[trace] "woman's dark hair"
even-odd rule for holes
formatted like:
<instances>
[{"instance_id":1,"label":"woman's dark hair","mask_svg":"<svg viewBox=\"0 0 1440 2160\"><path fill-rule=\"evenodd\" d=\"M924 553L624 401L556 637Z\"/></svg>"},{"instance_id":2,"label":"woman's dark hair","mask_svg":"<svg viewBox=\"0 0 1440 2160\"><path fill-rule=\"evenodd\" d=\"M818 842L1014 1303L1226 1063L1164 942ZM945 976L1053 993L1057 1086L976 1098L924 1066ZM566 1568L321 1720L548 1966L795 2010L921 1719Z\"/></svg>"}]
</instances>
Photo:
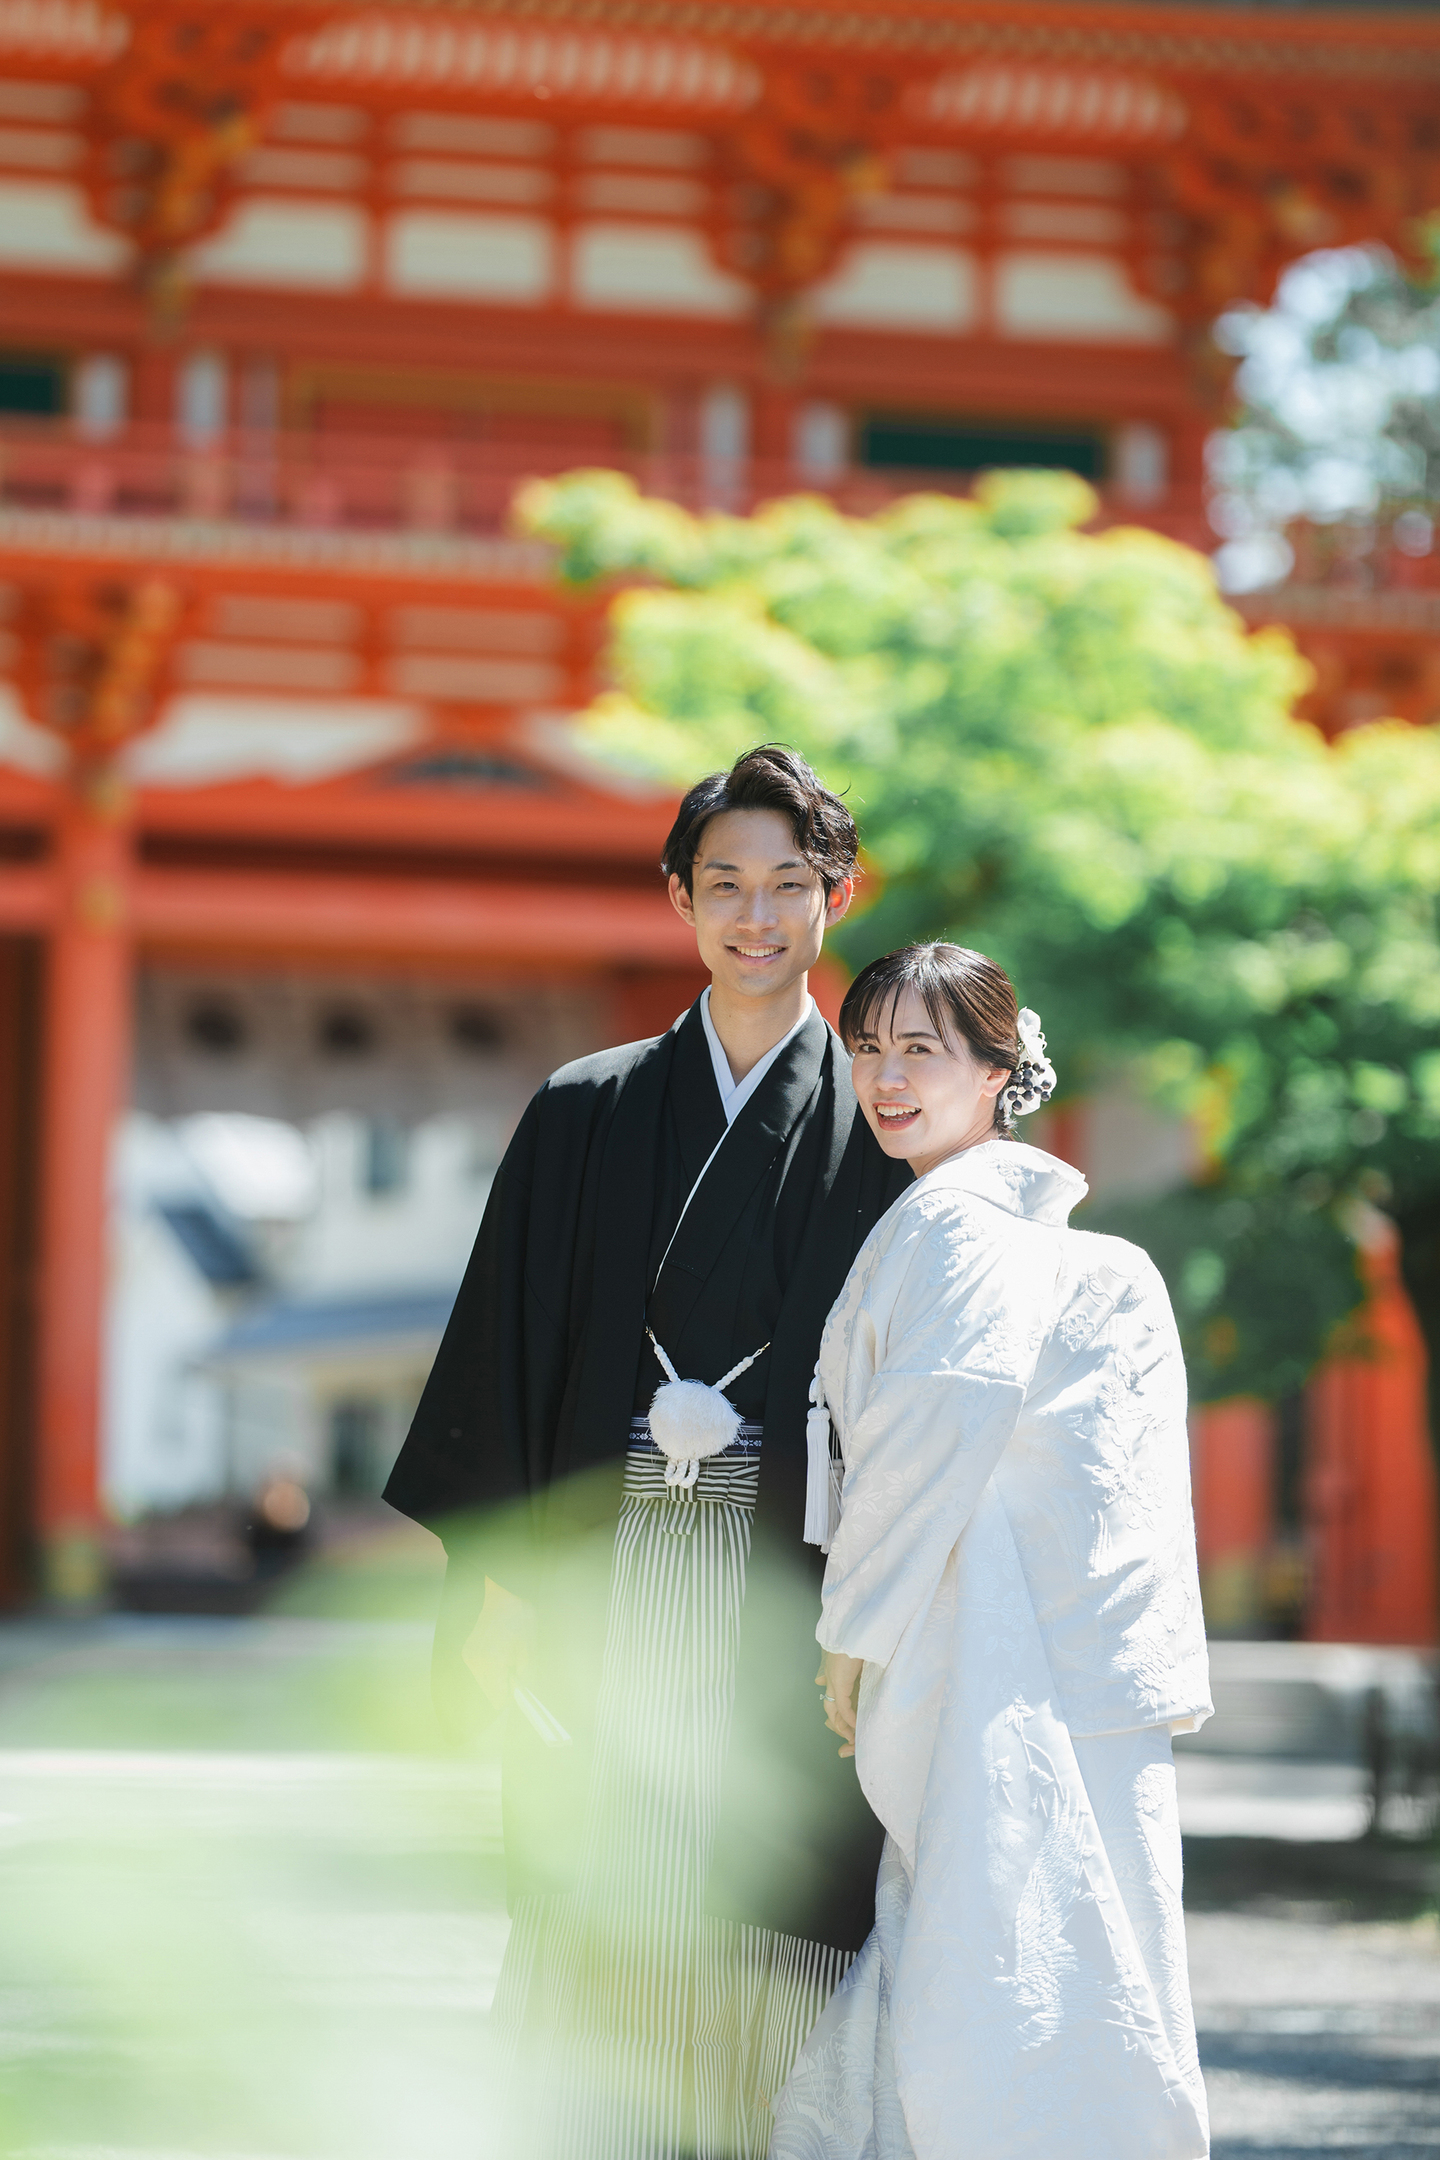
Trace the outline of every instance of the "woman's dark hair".
<instances>
[{"instance_id":1,"label":"woman's dark hair","mask_svg":"<svg viewBox=\"0 0 1440 2160\"><path fill-rule=\"evenodd\" d=\"M662 872L679 877L687 892L693 892L694 867L707 823L717 815L730 811L776 811L790 821L795 848L820 878L827 893L840 881L855 874L859 834L844 801L825 787L805 760L785 746L766 744L747 751L727 773L712 773L693 785L684 798L661 855Z\"/></svg>"},{"instance_id":2,"label":"woman's dark hair","mask_svg":"<svg viewBox=\"0 0 1440 2160\"><path fill-rule=\"evenodd\" d=\"M839 1015L839 1034L852 1053L861 1037L873 1032L886 1009L891 1014L906 987L916 990L937 1033L948 1043L958 1033L980 1064L1015 1071L1021 1062L1017 998L1005 971L982 953L943 942L910 944L879 958L860 971L846 992ZM995 1129L1006 1137L1012 1136L997 1096Z\"/></svg>"}]
</instances>

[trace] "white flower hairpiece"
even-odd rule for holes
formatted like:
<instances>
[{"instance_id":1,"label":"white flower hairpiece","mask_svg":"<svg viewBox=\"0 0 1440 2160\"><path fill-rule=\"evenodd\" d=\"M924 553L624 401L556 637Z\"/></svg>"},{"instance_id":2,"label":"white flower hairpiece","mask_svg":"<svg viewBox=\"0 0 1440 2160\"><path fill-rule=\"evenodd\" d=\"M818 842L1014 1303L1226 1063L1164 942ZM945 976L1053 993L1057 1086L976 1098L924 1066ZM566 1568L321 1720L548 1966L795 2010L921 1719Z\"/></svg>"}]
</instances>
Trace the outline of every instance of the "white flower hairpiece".
<instances>
[{"instance_id":1,"label":"white flower hairpiece","mask_svg":"<svg viewBox=\"0 0 1440 2160\"><path fill-rule=\"evenodd\" d=\"M1002 1122L1009 1127L1017 1117L1029 1114L1042 1107L1054 1093L1057 1083L1057 1074L1046 1053L1046 1041L1037 1012L1025 1007L1018 1015L1017 1026L1021 1057L1009 1082L999 1096L999 1106Z\"/></svg>"}]
</instances>

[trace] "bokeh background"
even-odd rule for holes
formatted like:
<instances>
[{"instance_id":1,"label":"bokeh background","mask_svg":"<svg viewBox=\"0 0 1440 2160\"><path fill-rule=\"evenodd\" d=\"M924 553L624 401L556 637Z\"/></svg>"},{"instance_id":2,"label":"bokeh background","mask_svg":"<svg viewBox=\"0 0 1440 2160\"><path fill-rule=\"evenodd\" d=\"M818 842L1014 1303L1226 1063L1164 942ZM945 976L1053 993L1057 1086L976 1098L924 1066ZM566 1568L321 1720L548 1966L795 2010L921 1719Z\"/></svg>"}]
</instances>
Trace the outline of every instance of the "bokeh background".
<instances>
[{"instance_id":1,"label":"bokeh background","mask_svg":"<svg viewBox=\"0 0 1440 2160\"><path fill-rule=\"evenodd\" d=\"M794 6L322 5L316 0L0 0L0 1874L0 2142L40 2158L504 2153L484 2025L504 1940L493 1735L473 1757L443 1752L425 1682L440 1549L378 1501L445 1319L496 1164L528 1093L560 1061L668 1026L701 984L655 867L679 786L760 738L795 742L849 795L867 841L863 897L815 987L832 1016L849 970L902 937L944 933L994 952L1043 1016L1063 1091L1032 1136L1087 1173L1086 1222L1144 1242L1170 1281L1191 1367L1196 1517L1220 1715L1181 1758L1201 2019L1225 2155L1440 2147L1435 1395L1440 1352L1440 133L1440 24L1432 9L1061 0L797 0Z\"/></svg>"}]
</instances>

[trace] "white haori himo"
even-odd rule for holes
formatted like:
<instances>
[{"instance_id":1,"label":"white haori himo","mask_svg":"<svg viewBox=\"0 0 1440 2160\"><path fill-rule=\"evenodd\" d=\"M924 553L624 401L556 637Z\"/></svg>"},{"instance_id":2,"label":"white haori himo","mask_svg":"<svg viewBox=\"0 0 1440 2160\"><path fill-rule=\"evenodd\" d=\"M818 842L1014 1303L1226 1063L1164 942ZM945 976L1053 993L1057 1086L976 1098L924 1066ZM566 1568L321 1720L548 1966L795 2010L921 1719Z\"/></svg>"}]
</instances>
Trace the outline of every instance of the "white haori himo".
<instances>
[{"instance_id":1,"label":"white haori himo","mask_svg":"<svg viewBox=\"0 0 1440 2160\"><path fill-rule=\"evenodd\" d=\"M1211 1711L1190 1499L1184 1366L1168 1298L1154 1265L1135 1246L1066 1226L1085 1181L1066 1165L1028 1146L996 1140L965 1151L920 1179L884 1216L858 1257L823 1336L816 1393L833 1417L843 1468L837 1526L830 1521L828 1452L811 1439L811 1534L833 1528L819 1641L867 1662L859 1700L857 1772L888 1833L874 1932L814 2031L778 2104L772 2160L1137 2160L1202 2160L1209 2139L1185 1971L1171 1730L1195 1728Z\"/></svg>"}]
</instances>

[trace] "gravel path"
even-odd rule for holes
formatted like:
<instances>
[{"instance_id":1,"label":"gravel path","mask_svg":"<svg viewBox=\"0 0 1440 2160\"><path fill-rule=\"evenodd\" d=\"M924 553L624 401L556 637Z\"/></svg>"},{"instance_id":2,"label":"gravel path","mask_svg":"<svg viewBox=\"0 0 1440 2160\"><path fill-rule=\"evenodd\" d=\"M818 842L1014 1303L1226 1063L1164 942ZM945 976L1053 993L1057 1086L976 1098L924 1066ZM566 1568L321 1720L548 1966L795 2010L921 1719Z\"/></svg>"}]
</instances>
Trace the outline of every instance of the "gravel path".
<instances>
[{"instance_id":1,"label":"gravel path","mask_svg":"<svg viewBox=\"0 0 1440 2160\"><path fill-rule=\"evenodd\" d=\"M1440 1932L1432 1914L1413 1921L1356 1921L1338 1917L1334 1908L1275 1902L1266 1910L1192 1912L1188 1922L1192 1985L1212 2118L1214 2160L1314 2160L1339 2153L1358 2160L1417 2160L1440 2153Z\"/></svg>"}]
</instances>

